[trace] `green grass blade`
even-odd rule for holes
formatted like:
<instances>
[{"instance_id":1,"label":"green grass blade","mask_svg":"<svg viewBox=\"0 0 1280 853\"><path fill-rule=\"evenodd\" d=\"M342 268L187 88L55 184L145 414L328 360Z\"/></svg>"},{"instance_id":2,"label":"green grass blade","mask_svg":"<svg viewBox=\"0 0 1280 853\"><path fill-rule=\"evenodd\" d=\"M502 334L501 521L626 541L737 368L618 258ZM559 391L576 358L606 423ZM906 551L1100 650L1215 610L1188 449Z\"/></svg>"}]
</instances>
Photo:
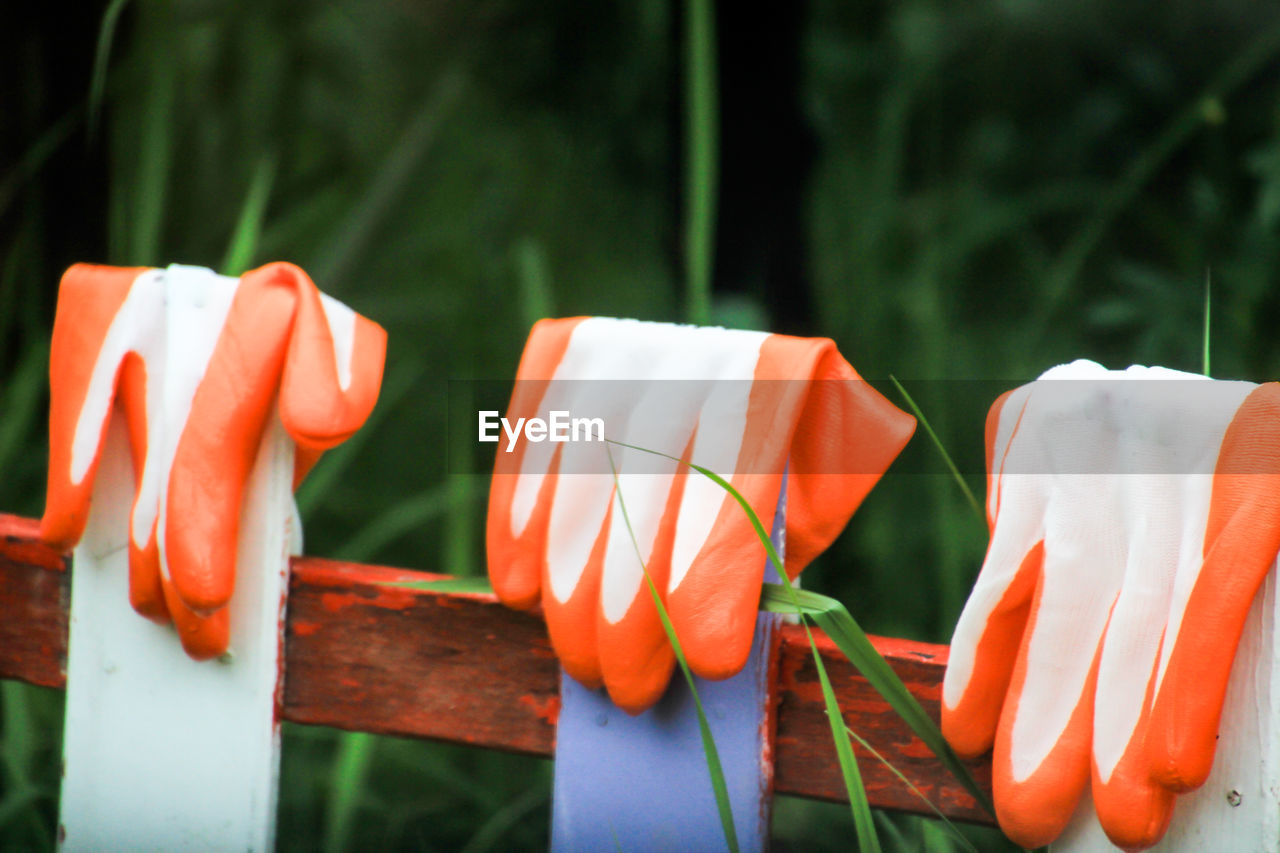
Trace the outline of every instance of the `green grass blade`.
<instances>
[{"instance_id":1,"label":"green grass blade","mask_svg":"<svg viewBox=\"0 0 1280 853\"><path fill-rule=\"evenodd\" d=\"M94 59L88 103L89 122L88 127L90 140L96 135L106 88L106 82L111 48L119 20L128 0L111 0L104 12L99 30Z\"/></svg>"},{"instance_id":2,"label":"green grass blade","mask_svg":"<svg viewBox=\"0 0 1280 853\"><path fill-rule=\"evenodd\" d=\"M718 176L718 108L716 64L715 15L713 0L688 0L685 4L685 46L684 91L686 139L685 166L685 271L687 294L686 319L693 324L708 324L711 314L711 293Z\"/></svg>"},{"instance_id":3,"label":"green grass blade","mask_svg":"<svg viewBox=\"0 0 1280 853\"><path fill-rule=\"evenodd\" d=\"M410 581L386 583L382 585L400 588L449 593L474 594L481 594L494 595L494 590L486 577L459 577L433 581Z\"/></svg>"},{"instance_id":4,"label":"green grass blade","mask_svg":"<svg viewBox=\"0 0 1280 853\"><path fill-rule=\"evenodd\" d=\"M176 85L176 69L167 53L157 50L150 63L144 110L141 120L141 136L136 158L137 168L132 194L131 218L128 225L130 238L128 264L159 266L164 263L161 250L167 193L174 147Z\"/></svg>"},{"instance_id":5,"label":"green grass blade","mask_svg":"<svg viewBox=\"0 0 1280 853\"><path fill-rule=\"evenodd\" d=\"M805 629L816 664L824 700L826 715L831 726L838 759L849 800L860 851L878 853L881 849L873 817L849 736L849 731L844 721L828 675L818 653L811 633L806 623Z\"/></svg>"},{"instance_id":6,"label":"green grass blade","mask_svg":"<svg viewBox=\"0 0 1280 853\"><path fill-rule=\"evenodd\" d=\"M726 842L731 853L738 853L739 846L722 765L694 679L678 637L671 622L664 603L642 557L623 497L611 449L606 444L619 507L661 622L694 701L704 753Z\"/></svg>"},{"instance_id":7,"label":"green grass blade","mask_svg":"<svg viewBox=\"0 0 1280 853\"><path fill-rule=\"evenodd\" d=\"M939 729L878 651L841 602L808 590L788 590L776 584L765 584L762 596L762 608L772 612L799 613L809 616L826 633L849 660L955 777L989 813L994 813L992 804L944 739Z\"/></svg>"},{"instance_id":8,"label":"green grass blade","mask_svg":"<svg viewBox=\"0 0 1280 853\"><path fill-rule=\"evenodd\" d=\"M521 296L521 312L525 325L530 327L538 320L553 316L554 302L549 266L545 251L539 242L531 238L523 238L516 246L516 260L518 272L519 291Z\"/></svg>"},{"instance_id":9,"label":"green grass blade","mask_svg":"<svg viewBox=\"0 0 1280 853\"><path fill-rule=\"evenodd\" d=\"M445 474L444 483L449 498L443 532L440 559L442 568L450 574L469 576L477 574L474 561L477 517L473 500L483 490L477 487L474 476L454 471ZM468 470L469 458L474 451L470 443L463 442L453 449L462 471Z\"/></svg>"},{"instance_id":10,"label":"green grass blade","mask_svg":"<svg viewBox=\"0 0 1280 853\"><path fill-rule=\"evenodd\" d=\"M975 853L979 853L968 839L964 837L944 813L913 783L894 765L864 739L851 729L847 729L848 735L858 742L860 746L884 765L906 787L931 810L951 831L960 844Z\"/></svg>"},{"instance_id":11,"label":"green grass blade","mask_svg":"<svg viewBox=\"0 0 1280 853\"><path fill-rule=\"evenodd\" d=\"M344 732L339 736L337 753L332 771L323 838L323 850L327 853L339 853L352 847L352 837L369 770L373 762L376 743L374 736L363 732Z\"/></svg>"},{"instance_id":12,"label":"green grass blade","mask_svg":"<svg viewBox=\"0 0 1280 853\"><path fill-rule=\"evenodd\" d=\"M923 853L950 853L955 850L957 841L968 850L976 851L976 849L968 839L961 835L949 835L933 821L921 820L916 823L920 834L919 843Z\"/></svg>"},{"instance_id":13,"label":"green grass blade","mask_svg":"<svg viewBox=\"0 0 1280 853\"><path fill-rule=\"evenodd\" d=\"M274 180L276 168L274 158L268 156L261 159L254 171L244 203L221 267L223 274L237 277L244 273L252 263L261 237L264 216Z\"/></svg>"},{"instance_id":14,"label":"green grass blade","mask_svg":"<svg viewBox=\"0 0 1280 853\"><path fill-rule=\"evenodd\" d=\"M845 723L825 666L819 653L807 620L802 614L801 620L822 689L825 711L830 727L857 837L860 851L878 853L881 849L870 805ZM764 526L742 495L720 477L723 485L746 510L760 537ZM797 591L784 570L780 570L779 575L787 592L798 607ZM783 565L770 538L761 536L775 565L781 569Z\"/></svg>"},{"instance_id":15,"label":"green grass blade","mask_svg":"<svg viewBox=\"0 0 1280 853\"><path fill-rule=\"evenodd\" d=\"M913 843L914 839L909 840L905 832L891 816L884 812L878 812L874 815L879 835L887 840L889 849L898 853L902 851L912 851L912 853L925 853L925 851L916 851L917 845Z\"/></svg>"},{"instance_id":16,"label":"green grass blade","mask_svg":"<svg viewBox=\"0 0 1280 853\"><path fill-rule=\"evenodd\" d=\"M482 853L489 850L500 849L499 843L506 833L525 819L535 810L546 802L548 794L545 784L537 784L522 793L505 805L484 822L459 853Z\"/></svg>"},{"instance_id":17,"label":"green grass blade","mask_svg":"<svg viewBox=\"0 0 1280 853\"><path fill-rule=\"evenodd\" d=\"M1207 269L1206 272L1204 293L1202 361L1202 374L1207 377L1211 376L1210 352L1211 334L1211 271Z\"/></svg>"},{"instance_id":18,"label":"green grass blade","mask_svg":"<svg viewBox=\"0 0 1280 853\"><path fill-rule=\"evenodd\" d=\"M929 436L931 440L942 456L952 475L970 505L981 521L985 521L985 515L981 505L928 420L912 397L895 377L891 376L891 380Z\"/></svg>"}]
</instances>

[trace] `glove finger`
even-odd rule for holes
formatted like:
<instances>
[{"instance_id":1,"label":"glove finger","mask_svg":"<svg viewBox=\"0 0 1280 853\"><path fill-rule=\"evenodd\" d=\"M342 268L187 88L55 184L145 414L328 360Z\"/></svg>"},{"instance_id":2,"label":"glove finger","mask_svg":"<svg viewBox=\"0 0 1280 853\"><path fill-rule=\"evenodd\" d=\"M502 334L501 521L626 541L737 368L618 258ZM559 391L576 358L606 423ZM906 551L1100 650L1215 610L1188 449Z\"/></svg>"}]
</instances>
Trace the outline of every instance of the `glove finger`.
<instances>
[{"instance_id":1,"label":"glove finger","mask_svg":"<svg viewBox=\"0 0 1280 853\"><path fill-rule=\"evenodd\" d=\"M1112 843L1126 850L1146 849L1157 843L1165 834L1173 814L1175 797L1168 789L1152 782L1142 734L1149 730L1150 701L1154 685L1149 679L1136 730L1140 735L1130 740L1120 758L1108 768L1105 779L1095 758L1091 777L1094 807L1101 826ZM1095 706L1095 738L1099 723L1106 722L1108 714L1117 710L1117 706L1103 703L1100 685Z\"/></svg>"},{"instance_id":2,"label":"glove finger","mask_svg":"<svg viewBox=\"0 0 1280 853\"><path fill-rule=\"evenodd\" d=\"M49 429L50 447L46 508L41 524L41 539L55 547L67 548L79 541L87 521L94 477L111 413L118 368L131 343L138 308L146 304L137 295L129 301L136 282L148 271L141 268L114 268L77 264L68 269L61 281L50 351L51 392Z\"/></svg>"},{"instance_id":3,"label":"glove finger","mask_svg":"<svg viewBox=\"0 0 1280 853\"><path fill-rule=\"evenodd\" d=\"M563 473L554 477L542 580L542 604L551 642L566 672L586 686L594 688L602 684L602 674L598 651L597 634L600 582L613 509L612 476L589 473Z\"/></svg>"},{"instance_id":4,"label":"glove finger","mask_svg":"<svg viewBox=\"0 0 1280 853\"><path fill-rule=\"evenodd\" d=\"M594 441L555 444L558 463L547 526L542 574L542 602L551 641L566 671L587 686L599 686L603 680L598 641L601 583L614 515L620 514L614 500L614 482L607 445ZM612 438L610 430L622 427L634 402L626 392L626 383L581 382L576 378L591 375L583 364L575 362L570 351L538 408L539 416L548 420L551 411L589 412L605 423L605 438ZM619 375L608 357L593 360L582 354L600 347L586 347L575 358L591 361L608 376ZM513 500L513 514L522 507L521 492L537 479L522 475ZM531 448L524 464L537 458ZM542 448L553 446L548 441L533 447ZM634 560L634 550L621 552Z\"/></svg>"},{"instance_id":5,"label":"glove finger","mask_svg":"<svg viewBox=\"0 0 1280 853\"><path fill-rule=\"evenodd\" d=\"M129 596L131 605L138 614L165 625L171 621L161 585L154 505L150 506L151 512L140 512L140 503L136 496L130 515L129 556ZM124 413L129 441L135 484L142 484L148 445L147 426L147 396L149 392L145 363L136 353L129 353L122 363L117 394L118 404ZM144 517L152 521L146 529L139 526Z\"/></svg>"},{"instance_id":6,"label":"glove finger","mask_svg":"<svg viewBox=\"0 0 1280 853\"><path fill-rule=\"evenodd\" d=\"M305 272L290 263L275 263L250 273L245 279L260 277L294 291L297 305L279 388L279 413L285 429L299 444L312 450L327 450L348 439L365 421L377 402L385 360L386 334L381 327L336 300L320 293Z\"/></svg>"},{"instance_id":7,"label":"glove finger","mask_svg":"<svg viewBox=\"0 0 1280 853\"><path fill-rule=\"evenodd\" d=\"M171 614L184 651L192 658L199 661L215 658L226 652L229 645L229 607L225 606L207 615L201 615L187 607L171 583L163 582L162 586L167 608Z\"/></svg>"},{"instance_id":8,"label":"glove finger","mask_svg":"<svg viewBox=\"0 0 1280 853\"><path fill-rule=\"evenodd\" d=\"M740 671L749 657L757 616L767 552L740 506L716 484L697 474L688 476L676 526L669 583L668 610L692 672L707 679L724 679ZM731 483L754 510L765 530L771 529L782 482L782 474L739 474Z\"/></svg>"},{"instance_id":9,"label":"glove finger","mask_svg":"<svg viewBox=\"0 0 1280 853\"><path fill-rule=\"evenodd\" d=\"M688 472L671 542L671 567L667 587L669 614L691 670L703 678L722 679L740 672L750 654L767 554L745 512L722 487L699 472ZM727 479L753 508L765 531L771 531L791 441L808 383L776 380L809 377L801 368L814 342L797 345L798 339L749 333L716 333L724 340L699 373L716 379L702 398L689 457L692 462Z\"/></svg>"},{"instance_id":10,"label":"glove finger","mask_svg":"<svg viewBox=\"0 0 1280 853\"><path fill-rule=\"evenodd\" d=\"M518 442L507 453L504 438L500 436L491 483L486 529L486 552L489 577L496 594L508 606L524 609L532 608L540 600L547 531L553 498L558 459L551 445ZM581 321L581 317L568 320L540 320L532 330L521 361L508 410L508 418L530 417L535 414L569 345L573 330Z\"/></svg>"},{"instance_id":11,"label":"glove finger","mask_svg":"<svg viewBox=\"0 0 1280 853\"><path fill-rule=\"evenodd\" d=\"M998 728L993 761L993 787L1001 826L1015 841L1031 847L1046 844L1063 830L1089 777L1095 687L1101 646L1111 610L1120 589L1128 553L1121 507L1121 479L1107 474L1058 477L1045 513L1044 570L1034 598ZM1012 494L1002 498L1001 516L1013 510Z\"/></svg>"},{"instance_id":12,"label":"glove finger","mask_svg":"<svg viewBox=\"0 0 1280 853\"><path fill-rule=\"evenodd\" d=\"M598 688L603 682L597 631L599 620L601 581L614 513L614 479L609 470L609 454L601 443L566 443L557 445L550 505L541 570L542 604L551 640L565 671L585 685ZM581 410L582 382L553 381L540 410L540 417L556 410L575 412ZM599 410L607 427L622 420L626 409L626 395L607 392ZM534 478L522 477L516 489L527 488ZM521 506L519 490L513 501L517 509ZM535 446L548 448L549 442Z\"/></svg>"},{"instance_id":13,"label":"glove finger","mask_svg":"<svg viewBox=\"0 0 1280 853\"><path fill-rule=\"evenodd\" d=\"M169 384L164 425L176 445L167 478L167 494L162 494L160 529L161 568L186 606L200 614L209 614L227 605L234 587L236 554L243 488L255 460L265 424L275 398L297 294L262 277L246 276L235 288L223 323L214 329L212 312L197 307L207 304L229 281L203 271L170 270L168 330L172 340L183 342L183 357L168 359Z\"/></svg>"},{"instance_id":14,"label":"glove finger","mask_svg":"<svg viewBox=\"0 0 1280 853\"><path fill-rule=\"evenodd\" d=\"M675 655L665 633L653 595L654 591L665 600L675 525L688 476L683 470L668 475L632 475L618 480L639 543L633 546L621 513L622 506L615 496L609 541L602 574L601 607L598 616L598 646L603 678L612 700L629 713L640 713L661 698L675 665ZM653 591L641 575L635 592L629 592L634 576L641 573L636 547L641 549ZM653 516L652 505L646 506L645 498L658 503L659 517L651 521L645 516ZM643 478L660 482L635 482Z\"/></svg>"},{"instance_id":15,"label":"glove finger","mask_svg":"<svg viewBox=\"0 0 1280 853\"><path fill-rule=\"evenodd\" d=\"M611 447L619 473L602 571L597 636L603 679L615 704L637 714L660 699L676 661L645 576L646 571L665 607L675 529L688 471L676 461L635 449L641 447L686 460L692 451L692 425L707 385L700 382L650 382L648 393L641 395L623 429L624 442L635 447Z\"/></svg>"},{"instance_id":16,"label":"glove finger","mask_svg":"<svg viewBox=\"0 0 1280 853\"><path fill-rule=\"evenodd\" d=\"M1166 638L1147 740L1153 780L1174 791L1183 791L1200 786L1210 773L1227 682L1243 626L1253 599L1280 549L1280 384L1270 383L1258 387L1246 398L1227 429L1215 470L1204 540L1204 561L1180 616L1175 610Z\"/></svg>"},{"instance_id":17,"label":"glove finger","mask_svg":"<svg viewBox=\"0 0 1280 853\"><path fill-rule=\"evenodd\" d=\"M163 589L158 545L154 525L144 542L140 545L131 537L129 547L129 592L130 604L137 613L161 624L168 624L172 618L167 605Z\"/></svg>"},{"instance_id":18,"label":"glove finger","mask_svg":"<svg viewBox=\"0 0 1280 853\"><path fill-rule=\"evenodd\" d=\"M1123 480L1127 526L1133 532L1123 582L1108 623L1099 662L1094 707L1092 784L1094 805L1101 824L1111 841L1124 849L1142 849L1155 844L1162 836L1172 815L1173 795L1151 781L1143 741L1148 728L1155 669L1181 555L1186 552L1181 535L1183 518L1201 516L1208 505L1209 476L1189 477L1178 474L1139 474L1127 472Z\"/></svg>"},{"instance_id":19,"label":"glove finger","mask_svg":"<svg viewBox=\"0 0 1280 853\"><path fill-rule=\"evenodd\" d=\"M1009 699L1003 707L994 742L992 762L992 785L998 825L1009 838L1025 848L1041 847L1056 839L1068 822L1089 779L1089 747L1093 716L1092 698L1096 677L1096 655L1079 689L1080 699L1068 702L1069 716L1058 732L1058 738L1031 768L1026 767L1026 745L1015 742L1015 729L1023 710L1019 706L1028 677L1028 651L1035 631L1039 605L1043 597L1043 581L1037 587L1030 606L1031 615L1010 679Z\"/></svg>"},{"instance_id":20,"label":"glove finger","mask_svg":"<svg viewBox=\"0 0 1280 853\"><path fill-rule=\"evenodd\" d=\"M1040 540L1010 569L994 568L1006 550L1005 545L991 549L983 571L992 580L975 587L958 622L944 679L941 727L944 736L958 754L967 758L978 757L992 748L1013 673L1017 650L1022 644L1033 594L1042 574L1044 547Z\"/></svg>"},{"instance_id":21,"label":"glove finger","mask_svg":"<svg viewBox=\"0 0 1280 853\"><path fill-rule=\"evenodd\" d=\"M941 724L945 738L959 754L969 757L981 755L992 747L1017 655L1022 643L1031 601L1042 572L1044 552L1043 529L1046 496L1044 482L1028 471L1002 476L1009 444L1022 415L1029 389L1028 385L1000 396L987 414L986 447L988 471L988 516L993 532L979 577L956 625L944 678ZM1003 491L1008 491L1008 501L1001 502Z\"/></svg>"},{"instance_id":22,"label":"glove finger","mask_svg":"<svg viewBox=\"0 0 1280 853\"><path fill-rule=\"evenodd\" d=\"M995 520L999 510L1000 500L999 477L1008 454L1009 444L1017 430L1031 388L1025 386L1002 393L995 401L989 410L984 429L984 442L987 477L987 497L986 506L989 529L994 528Z\"/></svg>"},{"instance_id":23,"label":"glove finger","mask_svg":"<svg viewBox=\"0 0 1280 853\"><path fill-rule=\"evenodd\" d=\"M520 609L531 609L540 601L542 579L545 569L547 532L558 480L559 454L554 454L549 461L549 470L539 474L519 474L509 469L520 460L512 462L503 459L500 450L490 488L490 502L486 530L486 552L490 581L499 599L508 606ZM515 499L523 490L531 496L522 502Z\"/></svg>"},{"instance_id":24,"label":"glove finger","mask_svg":"<svg viewBox=\"0 0 1280 853\"><path fill-rule=\"evenodd\" d=\"M740 670L749 657L767 554L745 512L721 486L695 471L688 477L675 526L668 597L670 616L692 671L705 678L727 678ZM802 397L795 383L759 382L751 384L736 382L717 385L700 412L691 457L694 462L727 478L754 510L765 531L771 530L786 464L791 431ZM774 423L789 425L789 429L774 428Z\"/></svg>"}]
</instances>

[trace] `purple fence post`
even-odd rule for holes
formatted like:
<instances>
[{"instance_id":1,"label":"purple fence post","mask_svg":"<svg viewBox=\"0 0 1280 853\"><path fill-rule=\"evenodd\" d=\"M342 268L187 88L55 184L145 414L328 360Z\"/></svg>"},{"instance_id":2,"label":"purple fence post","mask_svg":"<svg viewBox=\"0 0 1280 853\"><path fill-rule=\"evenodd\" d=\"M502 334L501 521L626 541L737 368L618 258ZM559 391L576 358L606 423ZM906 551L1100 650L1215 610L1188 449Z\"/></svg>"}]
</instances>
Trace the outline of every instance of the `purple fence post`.
<instances>
[{"instance_id":1,"label":"purple fence post","mask_svg":"<svg viewBox=\"0 0 1280 853\"><path fill-rule=\"evenodd\" d=\"M603 689L589 690L562 671L554 778L551 849L557 853L596 851L722 851L727 849L699 731L696 709L686 682L678 670L660 703L635 718L613 704ZM724 681L695 680L722 763L740 850L746 853L768 849L773 771L771 758L774 720L770 707L770 682L776 659L778 615L761 612L758 618L749 662L739 674ZM771 537L780 557L784 556L786 481L784 477ZM765 582L778 582L777 567L766 565Z\"/></svg>"}]
</instances>

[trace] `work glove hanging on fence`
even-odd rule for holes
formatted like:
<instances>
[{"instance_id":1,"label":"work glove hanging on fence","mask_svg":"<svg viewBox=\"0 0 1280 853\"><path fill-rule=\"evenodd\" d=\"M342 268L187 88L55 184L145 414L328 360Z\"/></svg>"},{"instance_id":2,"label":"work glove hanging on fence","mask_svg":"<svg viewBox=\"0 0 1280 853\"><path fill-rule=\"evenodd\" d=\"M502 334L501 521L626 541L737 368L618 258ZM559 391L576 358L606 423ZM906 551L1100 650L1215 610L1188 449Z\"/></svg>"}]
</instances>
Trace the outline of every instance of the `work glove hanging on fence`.
<instances>
[{"instance_id":1,"label":"work glove hanging on fence","mask_svg":"<svg viewBox=\"0 0 1280 853\"><path fill-rule=\"evenodd\" d=\"M129 530L130 600L136 611L158 622L175 622L185 651L198 660L224 653L229 637L227 605L233 592L242 493L274 404L297 448L294 488L324 450L343 442L363 423L376 403L387 341L384 329L319 292L301 268L276 262L234 279L195 266L154 269L74 265L62 278L51 346L50 454L47 501L40 534L50 544L65 548L79 541L88 518L94 479L114 405L124 411L137 485Z\"/></svg>"},{"instance_id":2,"label":"work glove hanging on fence","mask_svg":"<svg viewBox=\"0 0 1280 853\"><path fill-rule=\"evenodd\" d=\"M636 714L658 700L669 681L675 659L644 577L641 559L663 600L692 670L705 678L724 678L739 672L747 660L755 627L766 554L746 515L722 486L651 450L704 466L728 480L745 496L768 531L786 472L786 570L792 578L833 541L864 497L908 441L915 422L858 377L829 340L599 318L540 321L528 339L505 421L539 418L571 440L559 442L500 439L490 495L487 536L489 574L496 593L507 605L526 609L541 603L553 645L567 673L587 686L605 685L616 704ZM612 477L610 452L634 535L628 530ZM597 427L605 439L635 447L589 440Z\"/></svg>"},{"instance_id":3,"label":"work glove hanging on fence","mask_svg":"<svg viewBox=\"0 0 1280 853\"><path fill-rule=\"evenodd\" d=\"M1176 794L1202 785L1210 771L1227 680L1249 606L1280 549L1280 384L1214 381L1157 367L1112 371L1078 360L998 398L986 421L990 545L979 577L955 631L943 691L942 730L959 754L975 757L993 746L993 792L1000 825L1013 840L1029 848L1047 844L1063 831L1087 783L1103 830L1120 847L1141 848L1156 844L1168 826Z\"/></svg>"}]
</instances>

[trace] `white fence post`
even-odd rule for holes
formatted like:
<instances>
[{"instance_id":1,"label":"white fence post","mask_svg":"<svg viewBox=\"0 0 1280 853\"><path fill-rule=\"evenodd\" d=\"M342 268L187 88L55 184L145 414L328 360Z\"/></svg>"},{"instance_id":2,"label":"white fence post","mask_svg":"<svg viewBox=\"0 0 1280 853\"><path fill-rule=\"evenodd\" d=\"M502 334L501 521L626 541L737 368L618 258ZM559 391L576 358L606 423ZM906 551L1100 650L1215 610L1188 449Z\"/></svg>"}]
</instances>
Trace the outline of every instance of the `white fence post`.
<instances>
[{"instance_id":1,"label":"white fence post","mask_svg":"<svg viewBox=\"0 0 1280 853\"><path fill-rule=\"evenodd\" d=\"M267 851L273 849L279 761L278 702L282 661L282 632L290 552L299 550L301 536L292 498L294 447L275 414L270 417L244 496L238 546L236 594L232 597L230 654L217 661L195 662L185 654L173 629L152 623L131 610L128 593L128 519L135 489L123 417L114 414L94 487L92 509L85 535L73 555L59 848L68 851L212 850Z\"/></svg>"},{"instance_id":2,"label":"white fence post","mask_svg":"<svg viewBox=\"0 0 1280 853\"><path fill-rule=\"evenodd\" d=\"M1231 851L1235 853L1280 853L1280 634L1276 633L1280 618L1277 571L1274 566L1250 609L1229 681L1213 768L1205 784L1194 792L1178 797L1169 830L1152 853L1200 853L1204 851ZM1052 845L1052 853L1092 853L1116 850L1099 827L1091 801L1086 795L1062 837Z\"/></svg>"}]
</instances>

